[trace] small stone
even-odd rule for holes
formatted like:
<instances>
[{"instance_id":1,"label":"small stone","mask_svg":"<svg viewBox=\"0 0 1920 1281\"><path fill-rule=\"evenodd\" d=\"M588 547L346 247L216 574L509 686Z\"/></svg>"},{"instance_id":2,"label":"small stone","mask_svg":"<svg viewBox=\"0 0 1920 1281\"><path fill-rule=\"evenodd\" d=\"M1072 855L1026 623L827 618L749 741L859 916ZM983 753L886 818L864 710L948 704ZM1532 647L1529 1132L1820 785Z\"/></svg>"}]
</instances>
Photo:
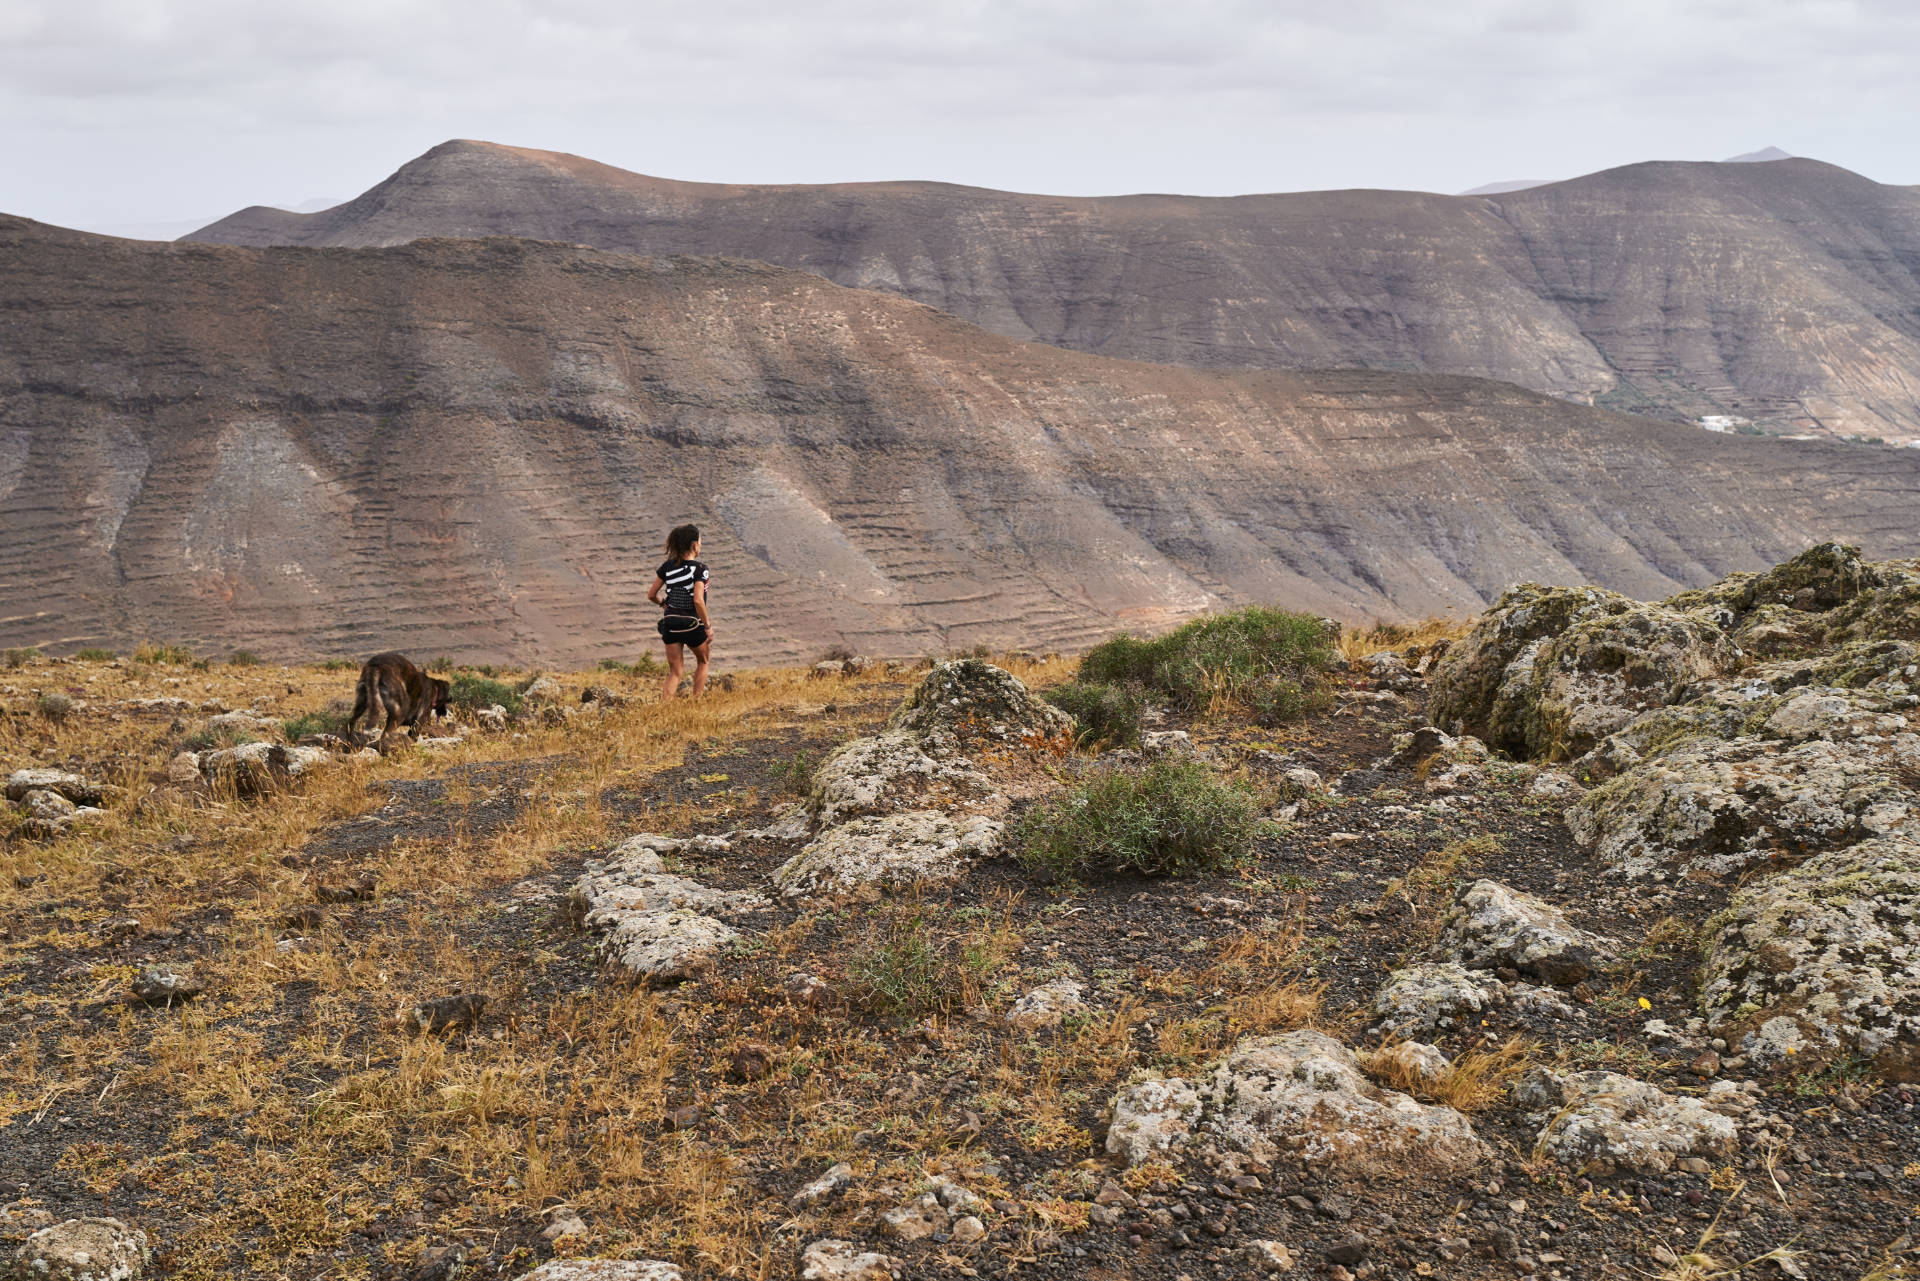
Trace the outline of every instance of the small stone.
<instances>
[{"instance_id":1,"label":"small stone","mask_svg":"<svg viewBox=\"0 0 1920 1281\"><path fill-rule=\"evenodd\" d=\"M1710 1050L1699 1055L1691 1062L1690 1069L1693 1074L1703 1079L1715 1076L1719 1071L1721 1064L1719 1055Z\"/></svg>"},{"instance_id":2,"label":"small stone","mask_svg":"<svg viewBox=\"0 0 1920 1281\"><path fill-rule=\"evenodd\" d=\"M971 1215L966 1215L954 1221L950 1231L951 1238L957 1243L970 1243L982 1239L986 1234L985 1224L978 1217Z\"/></svg>"},{"instance_id":3,"label":"small stone","mask_svg":"<svg viewBox=\"0 0 1920 1281\"><path fill-rule=\"evenodd\" d=\"M687 1130L697 1125L701 1118L700 1109L695 1105L688 1104L671 1110L663 1120L664 1127L669 1130Z\"/></svg>"},{"instance_id":4,"label":"small stone","mask_svg":"<svg viewBox=\"0 0 1920 1281\"><path fill-rule=\"evenodd\" d=\"M948 1231L951 1221L949 1214L937 1197L931 1194L923 1194L907 1204L884 1212L880 1215L882 1233L904 1242L910 1242Z\"/></svg>"},{"instance_id":5,"label":"small stone","mask_svg":"<svg viewBox=\"0 0 1920 1281\"><path fill-rule=\"evenodd\" d=\"M730 1073L735 1081L748 1082L757 1081L767 1076L772 1069L775 1052L771 1047L756 1041L746 1041L735 1046L731 1060Z\"/></svg>"},{"instance_id":6,"label":"small stone","mask_svg":"<svg viewBox=\"0 0 1920 1281\"><path fill-rule=\"evenodd\" d=\"M842 1192L850 1185L853 1172L852 1167L845 1163L835 1163L826 1173L805 1185L792 1196L790 1203L796 1208L809 1208L823 1203Z\"/></svg>"},{"instance_id":7,"label":"small stone","mask_svg":"<svg viewBox=\"0 0 1920 1281\"><path fill-rule=\"evenodd\" d=\"M809 1244L802 1253L800 1281L893 1281L894 1274L905 1266L901 1260L881 1253L860 1251L854 1243L839 1239L823 1239Z\"/></svg>"},{"instance_id":8,"label":"small stone","mask_svg":"<svg viewBox=\"0 0 1920 1281\"><path fill-rule=\"evenodd\" d=\"M789 1000L796 1004L811 1008L819 1008L828 1004L831 998L831 987L827 980L816 975L795 972L786 979L783 988Z\"/></svg>"},{"instance_id":9,"label":"small stone","mask_svg":"<svg viewBox=\"0 0 1920 1281\"><path fill-rule=\"evenodd\" d=\"M444 996L416 1004L410 1009L410 1023L417 1032L436 1033L447 1031L469 1031L480 1021L490 997L484 994L471 993Z\"/></svg>"},{"instance_id":10,"label":"small stone","mask_svg":"<svg viewBox=\"0 0 1920 1281\"><path fill-rule=\"evenodd\" d=\"M1333 1263L1342 1265L1359 1263L1368 1253L1370 1243L1364 1235L1353 1233L1326 1249L1326 1257Z\"/></svg>"},{"instance_id":11,"label":"small stone","mask_svg":"<svg viewBox=\"0 0 1920 1281\"><path fill-rule=\"evenodd\" d=\"M131 993L134 1000L146 1005L168 1005L189 1001L201 994L202 989L189 972L173 970L162 966L145 966L131 983Z\"/></svg>"},{"instance_id":12,"label":"small stone","mask_svg":"<svg viewBox=\"0 0 1920 1281\"><path fill-rule=\"evenodd\" d=\"M573 1210L564 1210L555 1214L551 1221L541 1234L544 1239L550 1242L557 1242L586 1236L589 1230L584 1220Z\"/></svg>"},{"instance_id":13,"label":"small stone","mask_svg":"<svg viewBox=\"0 0 1920 1281\"><path fill-rule=\"evenodd\" d=\"M1292 1271L1296 1264L1296 1256L1285 1244L1269 1240L1253 1240L1245 1247L1245 1255L1260 1272L1269 1274Z\"/></svg>"}]
</instances>

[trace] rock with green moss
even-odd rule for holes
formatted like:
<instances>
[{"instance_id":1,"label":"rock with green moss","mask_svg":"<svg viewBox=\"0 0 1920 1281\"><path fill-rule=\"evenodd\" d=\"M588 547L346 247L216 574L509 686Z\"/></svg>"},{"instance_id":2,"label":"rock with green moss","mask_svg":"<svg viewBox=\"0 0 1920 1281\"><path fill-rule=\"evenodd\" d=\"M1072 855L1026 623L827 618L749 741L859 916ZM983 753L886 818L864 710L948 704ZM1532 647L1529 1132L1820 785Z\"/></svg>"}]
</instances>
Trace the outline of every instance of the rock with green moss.
<instances>
[{"instance_id":1,"label":"rock with green moss","mask_svg":"<svg viewBox=\"0 0 1920 1281\"><path fill-rule=\"evenodd\" d=\"M1910 830L1824 853L1799 866L1743 888L1716 922L1704 975L1703 1005L1710 1027L1721 1036L1745 1032L1759 1045L1758 1029L1787 1018L1804 1042L1872 1057L1882 1074L1909 1082L1920 1075L1920 835Z\"/></svg>"},{"instance_id":2,"label":"rock with green moss","mask_svg":"<svg viewBox=\"0 0 1920 1281\"><path fill-rule=\"evenodd\" d=\"M1462 726L1474 734L1484 731L1502 687L1509 682L1511 669L1527 670L1543 643L1561 634L1578 619L1633 609L1639 604L1622 594L1592 587L1551 587L1525 582L1508 590L1480 619L1466 637L1450 646L1432 681L1429 715L1432 723L1444 727Z\"/></svg>"},{"instance_id":3,"label":"rock with green moss","mask_svg":"<svg viewBox=\"0 0 1920 1281\"><path fill-rule=\"evenodd\" d=\"M936 745L951 741L965 747L1002 747L1033 746L1072 741L1074 726L1072 717L1032 693L1022 682L1001 668L977 659L962 659L938 663L889 720L888 727L928 737Z\"/></svg>"}]
</instances>

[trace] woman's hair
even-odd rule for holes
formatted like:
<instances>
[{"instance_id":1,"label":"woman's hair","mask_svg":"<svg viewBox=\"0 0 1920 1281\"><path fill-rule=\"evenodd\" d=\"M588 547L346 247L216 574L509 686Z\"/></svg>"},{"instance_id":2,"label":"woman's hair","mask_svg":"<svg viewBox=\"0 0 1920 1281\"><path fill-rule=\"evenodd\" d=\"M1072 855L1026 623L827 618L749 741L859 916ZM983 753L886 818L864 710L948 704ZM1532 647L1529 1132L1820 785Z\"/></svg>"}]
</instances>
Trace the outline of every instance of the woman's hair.
<instances>
[{"instance_id":1,"label":"woman's hair","mask_svg":"<svg viewBox=\"0 0 1920 1281\"><path fill-rule=\"evenodd\" d=\"M695 544L700 538L700 532L697 526L690 524L685 524L672 529L666 540L665 551L668 556L675 559L688 559Z\"/></svg>"}]
</instances>

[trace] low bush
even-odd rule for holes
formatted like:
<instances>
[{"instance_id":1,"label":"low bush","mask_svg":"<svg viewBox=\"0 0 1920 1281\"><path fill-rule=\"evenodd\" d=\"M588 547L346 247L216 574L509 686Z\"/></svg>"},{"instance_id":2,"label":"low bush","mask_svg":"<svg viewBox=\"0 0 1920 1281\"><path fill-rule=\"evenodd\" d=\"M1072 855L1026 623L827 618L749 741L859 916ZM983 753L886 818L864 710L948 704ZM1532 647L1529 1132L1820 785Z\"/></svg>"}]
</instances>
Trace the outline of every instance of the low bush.
<instances>
[{"instance_id":1,"label":"low bush","mask_svg":"<svg viewBox=\"0 0 1920 1281\"><path fill-rule=\"evenodd\" d=\"M1158 638L1143 638L1124 633L1089 651L1081 660L1077 677L1082 684L1132 685L1167 697L1184 711L1213 715L1231 709L1245 709L1268 721L1290 719L1324 706L1328 696L1323 672L1334 656L1334 639L1317 616L1261 607L1251 607L1198 618Z\"/></svg>"},{"instance_id":2,"label":"low bush","mask_svg":"<svg viewBox=\"0 0 1920 1281\"><path fill-rule=\"evenodd\" d=\"M319 665L323 670L331 672L351 669L354 665L350 660L338 657L331 657L322 661Z\"/></svg>"},{"instance_id":3,"label":"low bush","mask_svg":"<svg viewBox=\"0 0 1920 1281\"><path fill-rule=\"evenodd\" d=\"M63 725L71 716L74 709L74 700L64 693L50 692L41 695L37 702L37 709L41 717L55 725Z\"/></svg>"},{"instance_id":4,"label":"low bush","mask_svg":"<svg viewBox=\"0 0 1920 1281\"><path fill-rule=\"evenodd\" d=\"M496 704L504 707L510 715L519 715L523 708L521 694L509 685L479 674L473 670L458 671L452 676L449 700L452 707L476 711Z\"/></svg>"},{"instance_id":5,"label":"low bush","mask_svg":"<svg viewBox=\"0 0 1920 1281\"><path fill-rule=\"evenodd\" d=\"M630 664L614 658L603 658L598 665L600 670L621 673L635 677L656 676L665 673L664 665L649 654L643 654Z\"/></svg>"},{"instance_id":6,"label":"low bush","mask_svg":"<svg viewBox=\"0 0 1920 1281\"><path fill-rule=\"evenodd\" d=\"M1066 878L1122 871L1158 876L1217 873L1243 862L1262 826L1259 801L1243 788L1220 781L1204 764L1189 760L1162 760L1138 772L1110 771L1030 809L1015 827L1013 847L1026 867Z\"/></svg>"},{"instance_id":7,"label":"low bush","mask_svg":"<svg viewBox=\"0 0 1920 1281\"><path fill-rule=\"evenodd\" d=\"M1135 686L1080 682L1068 682L1044 691L1044 699L1072 716L1076 724L1076 736L1081 746L1131 746L1139 741L1144 706L1140 691Z\"/></svg>"},{"instance_id":8,"label":"low bush","mask_svg":"<svg viewBox=\"0 0 1920 1281\"><path fill-rule=\"evenodd\" d=\"M95 647L86 647L78 650L74 653L73 657L78 660L92 662L109 662L118 657L113 650Z\"/></svg>"},{"instance_id":9,"label":"low bush","mask_svg":"<svg viewBox=\"0 0 1920 1281\"><path fill-rule=\"evenodd\" d=\"M0 660L8 670L18 668L42 657L38 648L26 647L24 648L10 648L0 651Z\"/></svg>"},{"instance_id":10,"label":"low bush","mask_svg":"<svg viewBox=\"0 0 1920 1281\"><path fill-rule=\"evenodd\" d=\"M240 667L250 667L259 665L261 661L258 655L249 650L241 649L232 652L228 657L227 662L229 666Z\"/></svg>"}]
</instances>

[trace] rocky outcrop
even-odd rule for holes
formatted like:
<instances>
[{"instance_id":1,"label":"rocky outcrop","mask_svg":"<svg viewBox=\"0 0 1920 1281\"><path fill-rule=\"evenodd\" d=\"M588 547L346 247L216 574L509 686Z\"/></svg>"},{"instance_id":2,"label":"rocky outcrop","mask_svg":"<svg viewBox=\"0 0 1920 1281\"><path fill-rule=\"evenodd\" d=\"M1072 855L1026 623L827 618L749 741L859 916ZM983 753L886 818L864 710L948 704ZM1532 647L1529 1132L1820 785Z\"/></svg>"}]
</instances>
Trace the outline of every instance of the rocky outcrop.
<instances>
[{"instance_id":1,"label":"rocky outcrop","mask_svg":"<svg viewBox=\"0 0 1920 1281\"><path fill-rule=\"evenodd\" d=\"M6 799L16 803L25 801L30 793L41 791L53 793L77 807L102 807L113 790L109 787L70 772L50 769L21 769L9 775L5 788Z\"/></svg>"},{"instance_id":2,"label":"rocky outcrop","mask_svg":"<svg viewBox=\"0 0 1920 1281\"><path fill-rule=\"evenodd\" d=\"M841 1239L823 1239L808 1244L803 1251L800 1263L800 1281L894 1281L906 1266L901 1260L882 1253L862 1250L855 1243Z\"/></svg>"},{"instance_id":3,"label":"rocky outcrop","mask_svg":"<svg viewBox=\"0 0 1920 1281\"><path fill-rule=\"evenodd\" d=\"M1057 1026L1069 1015L1077 1014L1087 1009L1083 999L1085 984L1077 978L1061 978L1042 985L1020 997L1007 1012L1005 1020L1009 1027L1028 1031Z\"/></svg>"},{"instance_id":4,"label":"rocky outcrop","mask_svg":"<svg viewBox=\"0 0 1920 1281\"><path fill-rule=\"evenodd\" d=\"M1708 1023L1761 1067L1807 1049L1870 1055L1889 1076L1920 1072L1920 941L1914 922L1914 850L1920 847L1920 562L1868 562L1852 547L1827 542L1761 574L1743 574L1642 607L1587 589L1516 588L1447 655L1435 680L1435 706L1467 723L1482 721L1513 751L1552 758L1580 753L1567 770L1593 789L1571 795L1565 815L1571 833L1603 863L1629 877L1762 875L1743 886L1714 928L1703 997Z\"/></svg>"},{"instance_id":5,"label":"rocky outcrop","mask_svg":"<svg viewBox=\"0 0 1920 1281\"><path fill-rule=\"evenodd\" d=\"M1200 1132L1258 1160L1270 1162L1283 1154L1311 1165L1334 1166L1344 1175L1366 1175L1410 1168L1451 1168L1475 1164L1487 1155L1466 1117L1451 1108L1425 1105L1369 1082L1351 1050L1319 1032L1302 1031L1243 1041L1196 1084L1175 1077L1130 1085L1113 1099L1107 1149L1132 1165L1185 1146Z\"/></svg>"},{"instance_id":6,"label":"rocky outcrop","mask_svg":"<svg viewBox=\"0 0 1920 1281\"><path fill-rule=\"evenodd\" d=\"M1401 1037L1429 1036L1454 1029L1463 1022L1474 1020L1507 1000L1506 987L1490 974L1472 971L1455 961L1420 962L1392 971L1376 995L1373 1006L1377 1029Z\"/></svg>"}]
</instances>

